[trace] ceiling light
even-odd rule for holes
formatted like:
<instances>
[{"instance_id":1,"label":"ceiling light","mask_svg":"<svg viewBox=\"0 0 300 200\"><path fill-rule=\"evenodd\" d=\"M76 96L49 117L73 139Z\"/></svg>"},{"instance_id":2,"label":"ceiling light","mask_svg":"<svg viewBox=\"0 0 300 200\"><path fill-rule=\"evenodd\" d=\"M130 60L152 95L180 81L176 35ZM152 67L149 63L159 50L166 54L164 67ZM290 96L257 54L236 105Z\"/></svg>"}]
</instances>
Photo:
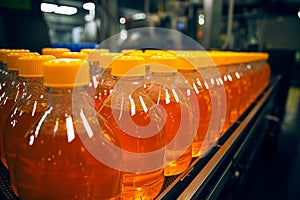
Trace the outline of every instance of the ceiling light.
<instances>
[{"instance_id":1,"label":"ceiling light","mask_svg":"<svg viewBox=\"0 0 300 200\"><path fill-rule=\"evenodd\" d=\"M83 9L88 10L95 10L95 4L92 2L88 2L83 4Z\"/></svg>"},{"instance_id":2,"label":"ceiling light","mask_svg":"<svg viewBox=\"0 0 300 200\"><path fill-rule=\"evenodd\" d=\"M126 23L126 19L123 17L122 16L119 20L120 24L125 24Z\"/></svg>"},{"instance_id":3,"label":"ceiling light","mask_svg":"<svg viewBox=\"0 0 300 200\"><path fill-rule=\"evenodd\" d=\"M69 6L60 6L58 7L56 8L58 9L55 9L54 13L59 14L68 15L72 15L77 13L77 8Z\"/></svg>"},{"instance_id":4,"label":"ceiling light","mask_svg":"<svg viewBox=\"0 0 300 200\"><path fill-rule=\"evenodd\" d=\"M300 19L300 9L298 12L298 16Z\"/></svg>"},{"instance_id":5,"label":"ceiling light","mask_svg":"<svg viewBox=\"0 0 300 200\"><path fill-rule=\"evenodd\" d=\"M55 11L55 8L56 10L58 6L56 4L46 3L41 3L40 7L41 11L50 13Z\"/></svg>"},{"instance_id":6,"label":"ceiling light","mask_svg":"<svg viewBox=\"0 0 300 200\"><path fill-rule=\"evenodd\" d=\"M137 13L133 15L132 18L134 20L141 20L146 19L146 14L144 13Z\"/></svg>"}]
</instances>

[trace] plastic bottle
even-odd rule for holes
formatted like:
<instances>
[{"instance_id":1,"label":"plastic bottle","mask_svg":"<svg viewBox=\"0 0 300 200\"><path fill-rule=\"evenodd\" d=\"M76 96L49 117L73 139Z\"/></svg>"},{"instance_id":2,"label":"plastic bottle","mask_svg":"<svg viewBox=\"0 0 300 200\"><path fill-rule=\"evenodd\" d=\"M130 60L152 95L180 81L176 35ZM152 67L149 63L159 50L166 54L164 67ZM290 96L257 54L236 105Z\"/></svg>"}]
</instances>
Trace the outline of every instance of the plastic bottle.
<instances>
[{"instance_id":1,"label":"plastic bottle","mask_svg":"<svg viewBox=\"0 0 300 200\"><path fill-rule=\"evenodd\" d=\"M232 54L230 53L225 52L222 56L222 63L218 66L222 75L227 78L227 80L224 78L225 89L226 88L228 88L228 94L230 91L230 108L231 106L230 114L230 118L229 123L232 124L236 122L240 114L240 109L239 111L242 93L241 95L241 86L239 82L240 76L236 66L232 60Z\"/></svg>"},{"instance_id":2,"label":"plastic bottle","mask_svg":"<svg viewBox=\"0 0 300 200\"><path fill-rule=\"evenodd\" d=\"M47 48L42 48L42 54L45 55L52 55L56 57L57 58L61 58L63 53L66 52L70 52L71 50L67 48L53 48L45 47Z\"/></svg>"},{"instance_id":3,"label":"plastic bottle","mask_svg":"<svg viewBox=\"0 0 300 200\"><path fill-rule=\"evenodd\" d=\"M2 94L5 90L11 83L15 77L15 70L9 70L7 66L7 58L8 54L13 53L29 53L29 50L23 49L9 49L5 50L0 53L0 57L2 62L3 68L3 70L1 74L0 93L0 99L2 95Z\"/></svg>"},{"instance_id":4,"label":"plastic bottle","mask_svg":"<svg viewBox=\"0 0 300 200\"><path fill-rule=\"evenodd\" d=\"M55 59L44 64L44 85L48 94L48 104L46 110L30 129L18 147L17 152L15 171L15 177L17 189L21 199L93 199L97 200L102 199L120 199L121 175L119 170L110 167L96 159L95 148L99 148L105 152L97 152L109 157L113 163L118 164L121 157L119 153L111 149L111 143L118 144L105 120L99 115L89 103L87 99L89 98L86 92L89 81L89 75L88 64L82 60L74 59Z\"/></svg>"},{"instance_id":5,"label":"plastic bottle","mask_svg":"<svg viewBox=\"0 0 300 200\"><path fill-rule=\"evenodd\" d=\"M231 109L232 109L231 105L232 93L228 83L229 79L233 80L232 79L228 74L226 68L224 68L224 59L221 54L221 52L209 52L209 55L214 63L209 68L210 74L209 72L210 80L209 82L213 85L211 87L215 94L217 103L215 101L215 105L220 105L215 107L219 108L218 112L223 113L225 113L224 120L221 126L221 130L219 134L223 134L227 131L231 124L230 122L231 114ZM226 61L225 64L226 66ZM227 105L225 106L222 105Z\"/></svg>"},{"instance_id":6,"label":"plastic bottle","mask_svg":"<svg viewBox=\"0 0 300 200\"><path fill-rule=\"evenodd\" d=\"M145 93L143 87L143 82L145 74L145 61L142 57L134 56L120 56L111 64L112 74L116 79L116 83L112 93L104 102L99 111L104 117L112 125L112 129L119 140L121 149L126 152L135 153L134 158L127 154L123 155L123 176L122 199L153 199L158 195L162 188L164 180L163 166L164 162L164 158L165 134L162 129L160 114L158 107L154 103ZM151 159L146 156L157 151L161 152Z\"/></svg>"},{"instance_id":7,"label":"plastic bottle","mask_svg":"<svg viewBox=\"0 0 300 200\"><path fill-rule=\"evenodd\" d=\"M20 78L18 75L19 57L26 54L27 55L38 55L38 53L9 53L7 56L7 62L9 74L10 78L9 78L7 83L9 84L2 94L1 93L0 106L0 114L1 112L0 119L0 144L2 144L3 133L4 130L3 127L5 121L8 116L10 110L16 103L19 99L21 99L24 94L25 84ZM0 148L1 149L0 154L1 156L1 152L3 148L3 144Z\"/></svg>"},{"instance_id":8,"label":"plastic bottle","mask_svg":"<svg viewBox=\"0 0 300 200\"><path fill-rule=\"evenodd\" d=\"M26 56L26 55L18 59L20 60L19 75L25 83L25 94L16 104L10 112L4 124L3 129L3 143L4 151L2 151L1 158L2 163L9 169L10 175L10 182L15 193L18 194L15 184L15 172L14 174L15 168L16 148L20 143L31 126L42 114L46 108L48 97L43 87L43 63L56 57L44 55L42 56Z\"/></svg>"},{"instance_id":9,"label":"plastic bottle","mask_svg":"<svg viewBox=\"0 0 300 200\"><path fill-rule=\"evenodd\" d=\"M166 164L164 171L165 176L170 176L179 174L186 170L188 167L192 158L192 142L195 136L191 106L182 92L176 87L175 83L177 76L177 60L175 56L171 54L167 54L159 56L152 56L150 61L151 83L146 92L155 103L160 106L165 116L164 130L166 135L166 153L165 160Z\"/></svg>"},{"instance_id":10,"label":"plastic bottle","mask_svg":"<svg viewBox=\"0 0 300 200\"><path fill-rule=\"evenodd\" d=\"M203 156L209 150L210 144L210 140L209 129L211 117L211 102L210 95L208 90L205 86L202 77L197 69L201 61L198 56L191 54L187 52L184 52L177 56L178 63L177 67L178 73L183 76L178 76L176 84L190 102L192 109L194 120L195 125L196 123L196 130L195 137L192 144L192 157L196 157Z\"/></svg>"},{"instance_id":11,"label":"plastic bottle","mask_svg":"<svg viewBox=\"0 0 300 200\"><path fill-rule=\"evenodd\" d=\"M97 55L93 54L97 52L94 52L89 55L90 70L94 71L93 72L91 76L93 85L89 87L89 92L90 96L94 99L94 106L96 110L99 110L105 100L112 92L115 84L115 80L113 78L111 74L111 65L113 61L122 55L119 53L101 53L96 56Z\"/></svg>"}]
</instances>

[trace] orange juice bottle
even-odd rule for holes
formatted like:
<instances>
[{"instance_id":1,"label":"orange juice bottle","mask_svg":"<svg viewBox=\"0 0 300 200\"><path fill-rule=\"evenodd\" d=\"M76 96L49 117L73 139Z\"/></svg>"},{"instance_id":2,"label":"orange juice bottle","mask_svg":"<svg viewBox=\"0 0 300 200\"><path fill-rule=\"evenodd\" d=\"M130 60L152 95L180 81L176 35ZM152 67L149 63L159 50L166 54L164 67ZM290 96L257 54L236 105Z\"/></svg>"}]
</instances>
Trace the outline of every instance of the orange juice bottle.
<instances>
[{"instance_id":1,"label":"orange juice bottle","mask_svg":"<svg viewBox=\"0 0 300 200\"><path fill-rule=\"evenodd\" d=\"M3 133L3 144L2 144L4 148L1 155L1 160L4 165L7 166L10 172L10 182L15 193L18 194L16 190L14 176L14 170L16 154L16 148L20 143L26 133L34 122L36 120L40 117L44 110L45 110L48 98L47 94L44 90L43 85L43 62L56 58L53 56L49 56L45 55L41 56L26 56L26 55L20 58L19 76L22 78L25 83L25 94L16 104L10 112L4 124L3 130L5 130Z\"/></svg>"},{"instance_id":2,"label":"orange juice bottle","mask_svg":"<svg viewBox=\"0 0 300 200\"><path fill-rule=\"evenodd\" d=\"M1 95L0 104L0 114L1 112L0 119L0 144L2 144L3 129L3 126L5 121L8 116L10 110L15 104L24 94L25 84L20 78L18 75L18 70L19 62L18 58L26 54L24 53L9 53L7 56L8 67L10 79L9 82L10 83ZM27 55L30 54L39 55L36 53L26 53ZM0 153L0 155L3 148L3 144L0 148L1 149Z\"/></svg>"},{"instance_id":3,"label":"orange juice bottle","mask_svg":"<svg viewBox=\"0 0 300 200\"><path fill-rule=\"evenodd\" d=\"M166 143L167 141L165 160L166 164L164 171L165 176L170 176L179 174L185 171L188 167L192 158L192 142L195 135L193 119L191 106L188 100L175 84L177 76L177 59L172 53L159 56L152 56L150 62L151 82L146 92L155 103L161 108L164 119L165 117L164 129L166 136Z\"/></svg>"},{"instance_id":4,"label":"orange juice bottle","mask_svg":"<svg viewBox=\"0 0 300 200\"><path fill-rule=\"evenodd\" d=\"M208 151L210 144L210 140L209 129L211 117L211 102L210 95L208 89L204 86L203 78L197 70L200 61L198 56L189 54L182 54L178 56L178 64L177 69L179 74L177 79L176 84L182 91L190 102L192 109L194 121L196 125L195 132L196 130L195 137L192 144L192 157L197 157L202 156Z\"/></svg>"},{"instance_id":5,"label":"orange juice bottle","mask_svg":"<svg viewBox=\"0 0 300 200\"><path fill-rule=\"evenodd\" d=\"M2 62L3 68L2 72L1 73L0 93L0 100L2 96L2 94L4 91L11 83L15 77L17 71L15 70L8 69L7 64L7 60L8 54L13 53L29 53L29 50L23 49L18 49L20 50L14 49L7 49L0 52L0 58Z\"/></svg>"},{"instance_id":6,"label":"orange juice bottle","mask_svg":"<svg viewBox=\"0 0 300 200\"><path fill-rule=\"evenodd\" d=\"M112 145L118 145L117 141L114 137L109 126L106 122L94 109L89 103L88 96L86 91L89 83L89 71L87 62L77 59L56 59L44 63L44 86L48 94L48 102L47 107L40 118L35 122L18 146L15 164L15 179L18 192L21 199L120 199L121 174L117 166L121 157L120 153L112 149ZM110 165L98 155L107 156L110 162L115 163L115 166Z\"/></svg>"},{"instance_id":7,"label":"orange juice bottle","mask_svg":"<svg viewBox=\"0 0 300 200\"><path fill-rule=\"evenodd\" d=\"M145 61L142 57L134 56L120 56L111 63L112 74L116 79L115 86L110 96L104 101L102 106L99 111L111 126L114 133L118 139L123 153L122 167L123 173L122 199L153 199L158 195L162 188L164 180L164 175L163 171L165 147L165 134L162 127L159 109L149 97L145 93L143 87L143 83L145 75Z\"/></svg>"},{"instance_id":8,"label":"orange juice bottle","mask_svg":"<svg viewBox=\"0 0 300 200\"><path fill-rule=\"evenodd\" d=\"M111 74L111 65L117 57L121 55L120 53L109 53L91 52L93 53L89 54L88 60L90 65L90 75L91 79L89 89L89 94L94 100L94 106L97 112L99 110L105 100L112 92L115 84L115 80L113 78Z\"/></svg>"},{"instance_id":9,"label":"orange juice bottle","mask_svg":"<svg viewBox=\"0 0 300 200\"><path fill-rule=\"evenodd\" d=\"M56 57L57 58L61 58L63 53L66 52L70 52L71 50L67 48L56 48L44 47L46 48L42 48L42 50L41 50L43 55L52 55Z\"/></svg>"},{"instance_id":10,"label":"orange juice bottle","mask_svg":"<svg viewBox=\"0 0 300 200\"><path fill-rule=\"evenodd\" d=\"M205 78L207 85L209 85L209 89L211 97L212 107L212 114L211 118L216 120L212 120L211 127L211 143L215 143L220 136L227 131L230 126L229 119L230 121L230 113L231 109L230 102L230 98L231 94L229 89L225 85L225 81L227 81L227 76L224 76L221 71L218 67L223 62L222 58L218 53L214 52L208 52L207 56L205 56L206 63L207 67L206 66L202 67L206 71L200 70Z\"/></svg>"}]
</instances>

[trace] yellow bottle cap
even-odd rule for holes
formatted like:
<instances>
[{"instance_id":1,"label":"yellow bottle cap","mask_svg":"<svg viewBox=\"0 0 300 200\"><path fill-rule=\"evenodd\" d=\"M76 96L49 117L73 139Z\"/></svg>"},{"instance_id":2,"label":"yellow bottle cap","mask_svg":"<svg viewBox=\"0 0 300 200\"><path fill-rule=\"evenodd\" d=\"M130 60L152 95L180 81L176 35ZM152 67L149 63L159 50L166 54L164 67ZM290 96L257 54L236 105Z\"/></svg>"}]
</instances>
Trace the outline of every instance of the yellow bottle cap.
<instances>
[{"instance_id":1,"label":"yellow bottle cap","mask_svg":"<svg viewBox=\"0 0 300 200\"><path fill-rule=\"evenodd\" d=\"M1 49L0 52L0 62L6 63L6 58L8 53L10 53L10 50L8 49Z\"/></svg>"},{"instance_id":2,"label":"yellow bottle cap","mask_svg":"<svg viewBox=\"0 0 300 200\"><path fill-rule=\"evenodd\" d=\"M125 55L128 55L129 53L138 52L142 53L143 51L139 49L125 49L121 50L121 53Z\"/></svg>"},{"instance_id":3,"label":"yellow bottle cap","mask_svg":"<svg viewBox=\"0 0 300 200\"><path fill-rule=\"evenodd\" d=\"M42 54L45 55L52 55L56 57L57 58L61 58L62 54L65 52L70 52L70 49L66 48L43 48L42 50Z\"/></svg>"},{"instance_id":4,"label":"yellow bottle cap","mask_svg":"<svg viewBox=\"0 0 300 200\"><path fill-rule=\"evenodd\" d=\"M150 62L150 57L151 59L152 54L138 51L134 51L132 52L124 53L123 55L135 56L139 56L144 58L146 63L146 64Z\"/></svg>"},{"instance_id":5,"label":"yellow bottle cap","mask_svg":"<svg viewBox=\"0 0 300 200\"><path fill-rule=\"evenodd\" d=\"M110 66L111 62L116 58L122 55L121 53L110 52L106 53L101 53L96 51L91 53L88 56L87 61L92 62L98 62L100 67L106 68Z\"/></svg>"},{"instance_id":6,"label":"yellow bottle cap","mask_svg":"<svg viewBox=\"0 0 300 200\"><path fill-rule=\"evenodd\" d=\"M111 72L112 76L145 76L145 60L143 57L137 56L118 56L110 65L112 70Z\"/></svg>"},{"instance_id":7,"label":"yellow bottle cap","mask_svg":"<svg viewBox=\"0 0 300 200\"><path fill-rule=\"evenodd\" d=\"M19 58L19 64L20 62L19 69L19 76L24 77L43 77L44 72L44 68L43 64L47 61L55 59L55 57L50 55L27 55L25 54Z\"/></svg>"},{"instance_id":8,"label":"yellow bottle cap","mask_svg":"<svg viewBox=\"0 0 300 200\"><path fill-rule=\"evenodd\" d=\"M190 54L180 54L182 55L177 55L177 61L178 59L177 68L179 70L194 70L199 68L199 64L201 61L200 57L196 55Z\"/></svg>"},{"instance_id":9,"label":"yellow bottle cap","mask_svg":"<svg viewBox=\"0 0 300 200\"><path fill-rule=\"evenodd\" d=\"M1 49L0 54L0 61L4 63L7 63L7 55L10 53L27 53L31 52L27 49Z\"/></svg>"},{"instance_id":10,"label":"yellow bottle cap","mask_svg":"<svg viewBox=\"0 0 300 200\"><path fill-rule=\"evenodd\" d=\"M162 55L168 52L170 52L166 50L162 50L156 49L158 50L154 49L147 49L143 52L153 55Z\"/></svg>"},{"instance_id":11,"label":"yellow bottle cap","mask_svg":"<svg viewBox=\"0 0 300 200\"><path fill-rule=\"evenodd\" d=\"M112 63L122 55L121 53L100 53L98 57L99 66L102 68L110 68Z\"/></svg>"},{"instance_id":12,"label":"yellow bottle cap","mask_svg":"<svg viewBox=\"0 0 300 200\"><path fill-rule=\"evenodd\" d=\"M7 68L8 70L12 70L16 71L19 70L19 64L20 66L19 59L19 58L23 56L24 55L39 55L39 53L35 52L21 52L23 53L18 52L18 53L13 52L8 54L7 55Z\"/></svg>"},{"instance_id":13,"label":"yellow bottle cap","mask_svg":"<svg viewBox=\"0 0 300 200\"><path fill-rule=\"evenodd\" d=\"M178 61L176 56L171 55L167 54L163 54L165 55L157 55L151 56L149 66L150 64L150 71L153 72L157 72L168 73L173 72L171 73L177 72L177 61Z\"/></svg>"},{"instance_id":14,"label":"yellow bottle cap","mask_svg":"<svg viewBox=\"0 0 300 200\"><path fill-rule=\"evenodd\" d=\"M71 58L84 60L85 59L88 57L88 54L83 52L64 52L63 54L62 52L61 58Z\"/></svg>"},{"instance_id":15,"label":"yellow bottle cap","mask_svg":"<svg viewBox=\"0 0 300 200\"><path fill-rule=\"evenodd\" d=\"M105 53L109 53L111 51L108 49L102 48L104 49L81 49L80 52L83 52L89 54L93 52Z\"/></svg>"},{"instance_id":16,"label":"yellow bottle cap","mask_svg":"<svg viewBox=\"0 0 300 200\"><path fill-rule=\"evenodd\" d=\"M88 85L90 80L89 75L89 66L87 62L88 61L78 59L60 58L61 59L56 59L48 61L44 63L44 86L49 87L53 87L57 88L68 87L81 86Z\"/></svg>"}]
</instances>

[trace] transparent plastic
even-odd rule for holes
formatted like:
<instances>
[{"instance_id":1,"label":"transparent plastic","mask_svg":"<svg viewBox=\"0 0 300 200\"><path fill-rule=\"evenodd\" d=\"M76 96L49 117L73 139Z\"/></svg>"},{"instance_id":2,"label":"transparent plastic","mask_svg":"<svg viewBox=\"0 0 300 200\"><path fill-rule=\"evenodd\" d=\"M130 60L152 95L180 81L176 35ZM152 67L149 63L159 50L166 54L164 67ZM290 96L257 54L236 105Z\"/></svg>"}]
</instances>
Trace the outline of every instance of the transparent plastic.
<instances>
[{"instance_id":1,"label":"transparent plastic","mask_svg":"<svg viewBox=\"0 0 300 200\"><path fill-rule=\"evenodd\" d=\"M27 133L18 147L17 152L15 171L15 177L17 189L22 199L93 199L97 200L102 199L120 199L121 173L119 170L109 167L98 160L88 151L86 145L87 143L100 146L107 149L105 153L113 162L118 163L121 155L110 149L111 143L118 144L105 120L99 115L89 103L89 97L86 91L88 87L76 87L77 95L74 99L72 94L73 88L46 88L48 95L48 105L46 110ZM102 131L98 132L93 131L100 125Z\"/></svg>"},{"instance_id":2,"label":"transparent plastic","mask_svg":"<svg viewBox=\"0 0 300 200\"><path fill-rule=\"evenodd\" d=\"M33 124L42 114L45 111L48 99L48 96L44 89L43 84L43 78L29 78L29 77L24 80L26 86L24 96L16 104L10 112L4 124L3 140L3 144L2 144L4 148L1 155L1 160L4 165L8 167L10 174L10 182L14 192L18 194L15 184L15 169L16 147L20 144L26 133L31 127Z\"/></svg>"},{"instance_id":3,"label":"transparent plastic","mask_svg":"<svg viewBox=\"0 0 300 200\"><path fill-rule=\"evenodd\" d=\"M188 167L191 161L192 157L192 142L194 138L195 134L191 106L189 102L182 92L176 87L175 83L177 74L172 72L168 73L152 72L151 70L151 83L146 91L149 96L156 104L160 106L162 111L165 115L166 121L164 125L164 130L167 138L166 139L167 144L166 149L166 154L165 159L166 165L164 171L165 176L170 176L179 174L185 171Z\"/></svg>"},{"instance_id":4,"label":"transparent plastic","mask_svg":"<svg viewBox=\"0 0 300 200\"><path fill-rule=\"evenodd\" d=\"M122 166L123 172L122 199L153 199L158 195L162 188L164 180L163 166L164 164L164 149L166 140L164 132L160 123L162 123L160 111L154 103L145 93L143 88L144 76L122 76L120 77L116 77L116 84L114 89L110 96L105 100L99 112L108 122L111 126L114 133L120 142L120 148L124 151L138 154L133 158L126 154L123 156ZM159 150L162 149L162 153L157 155L154 159L150 160L145 155ZM152 170L146 170L147 165L155 164ZM153 128L147 129L147 126L151 124Z\"/></svg>"},{"instance_id":5,"label":"transparent plastic","mask_svg":"<svg viewBox=\"0 0 300 200\"><path fill-rule=\"evenodd\" d=\"M203 79L199 72L195 69L196 70L178 70L179 75L176 81L176 85L183 93L190 102L192 109L194 120L196 126L195 131L195 137L192 144L192 157L197 157L205 155L209 149L210 145L209 139L210 141L209 129L211 117L211 102L210 95L208 90L205 86Z\"/></svg>"}]
</instances>

